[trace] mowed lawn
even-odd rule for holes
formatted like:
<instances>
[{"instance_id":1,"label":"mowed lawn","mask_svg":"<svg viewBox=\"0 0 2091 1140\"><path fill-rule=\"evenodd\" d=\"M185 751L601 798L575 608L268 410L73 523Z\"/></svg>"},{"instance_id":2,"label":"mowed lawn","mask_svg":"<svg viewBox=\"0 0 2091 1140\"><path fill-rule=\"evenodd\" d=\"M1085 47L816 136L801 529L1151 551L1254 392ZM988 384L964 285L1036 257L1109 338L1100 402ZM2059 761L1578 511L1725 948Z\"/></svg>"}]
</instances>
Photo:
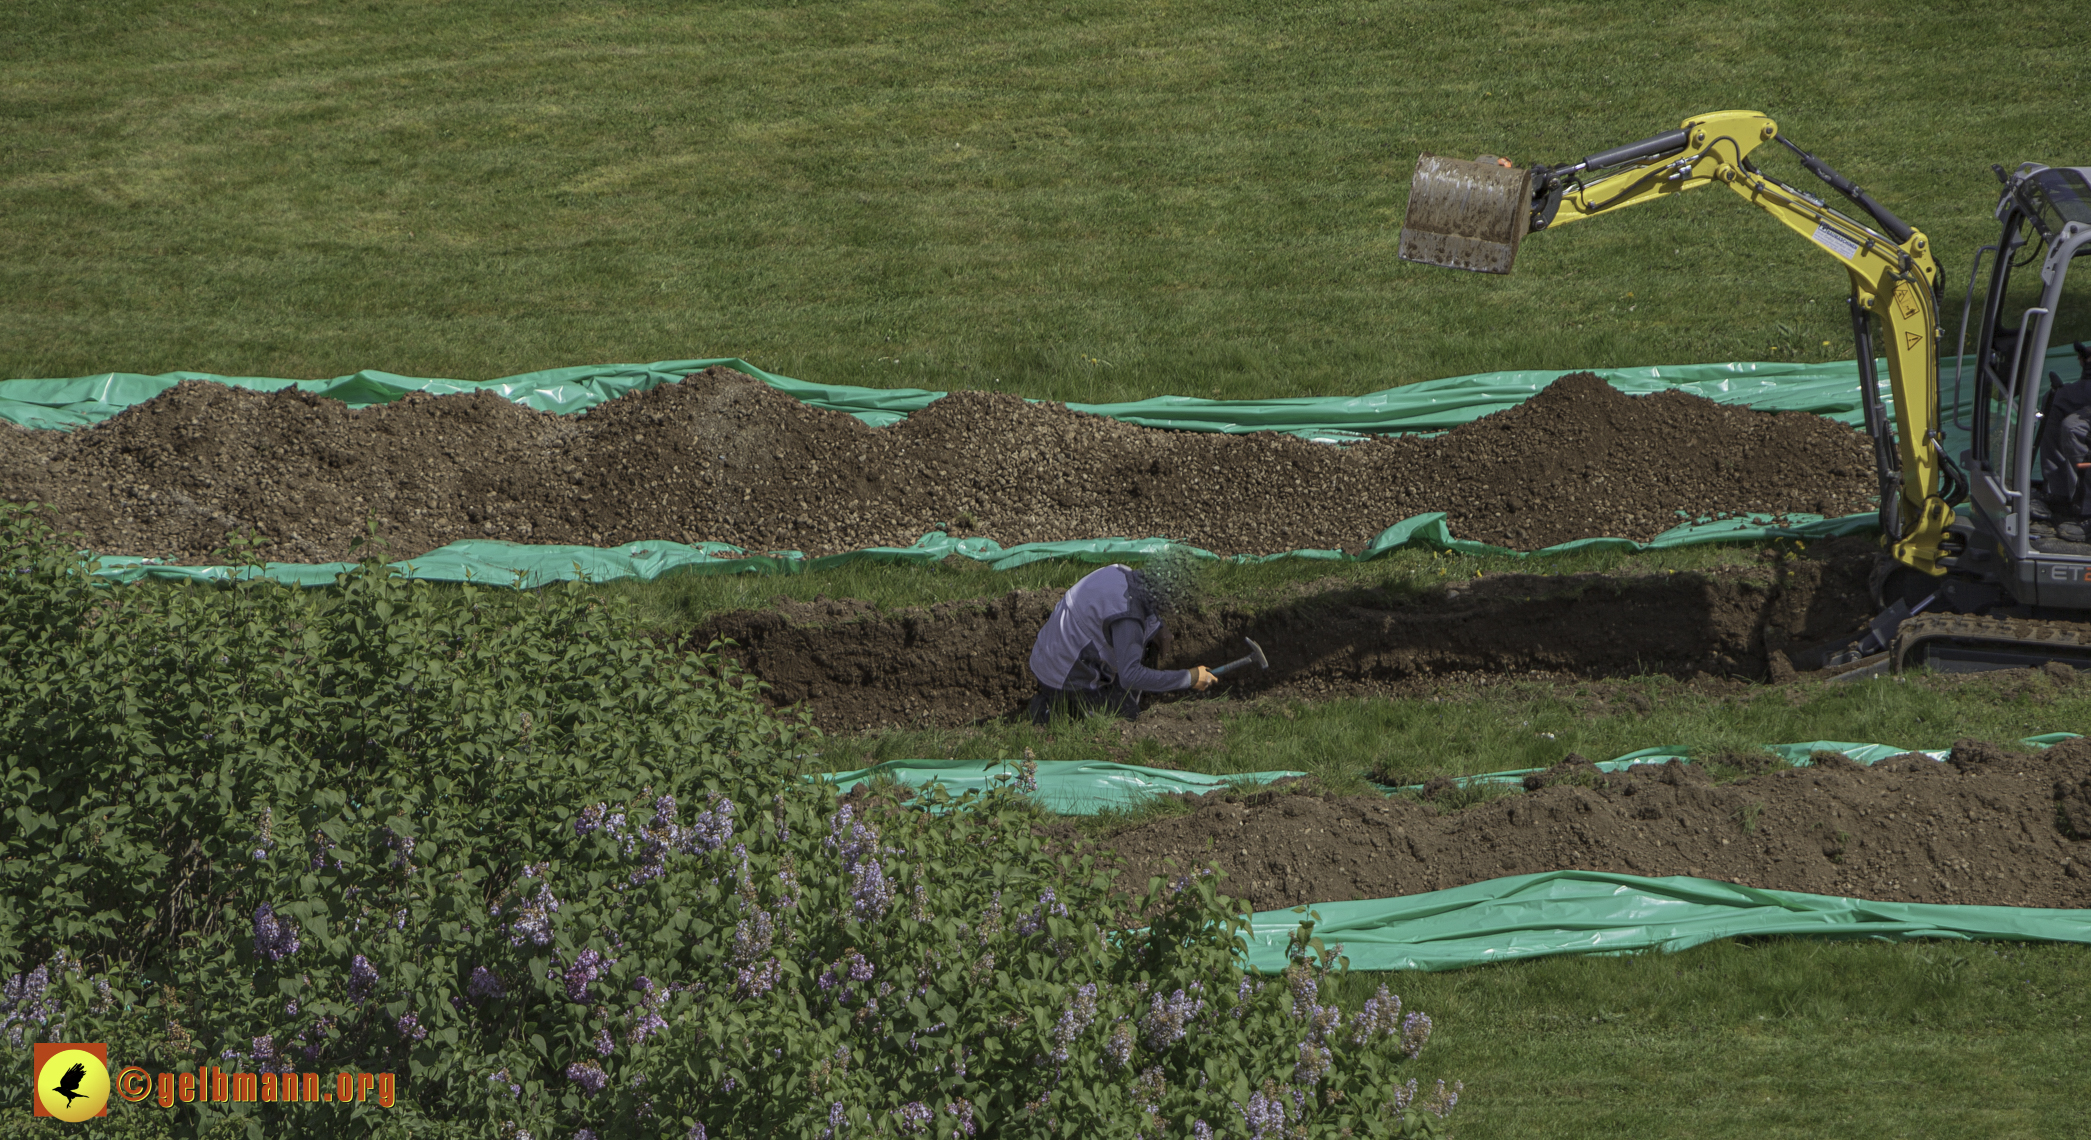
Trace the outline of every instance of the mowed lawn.
<instances>
[{"instance_id":1,"label":"mowed lawn","mask_svg":"<svg viewBox=\"0 0 2091 1140\"><path fill-rule=\"evenodd\" d=\"M1828 259L1731 195L1713 190L1532 239L1507 279L1410 266L1394 258L1409 176L1419 151L1562 162L1717 108L1756 108L1931 236L1947 278L1951 322L1974 247L1992 240L1993 164L2091 162L2084 27L2078 4L1093 2L628 3L11 1L0 16L0 378L187 370L315 378L366 368L473 380L568 364L735 355L783 374L832 383L1002 389L1055 400L1332 395L1493 369L1849 357L1844 278ZM1463 1137L2044 1137L2091 1134L2082 1096L2091 959L2081 948L1780 943L1350 981L1353 1003L1385 979L1440 1026L1424 1071L1467 1080ZM1654 682L1652 718L1585 717L1562 692L1514 689L1432 709L1419 702L1356 702L1226 718L1225 750L1161 757L1214 770L1388 766L1477 770L1654 744L1717 746L1820 735L1938 746L1961 734L2082 729L2082 697L2042 690L1986 696L1979 683L1807 692L1801 704L1698 696ZM639 590L665 626L821 581ZM1019 735L996 730L837 741L852 759L1020 749ZM899 604L1008 588L882 569L827 589ZM1013 585L1065 584L1068 568L1040 568ZM1106 739L1095 732L1052 744L1055 759ZM1768 168L1809 186L1791 158L1765 151ZM15 1110L0 1127L41 1135Z\"/></svg>"},{"instance_id":2,"label":"mowed lawn","mask_svg":"<svg viewBox=\"0 0 2091 1140\"><path fill-rule=\"evenodd\" d=\"M1060 399L1342 394L1481 370L1849 356L1842 271L1733 195L1715 190L1535 238L1507 280L1410 265L1394 257L1408 182L1419 151L1559 162L1666 129L1699 110L1757 108L1932 236L1956 301L1973 248L1991 239L1992 162L2090 160L2081 12L2072 4L1272 2L481 3L153 0L14 0L0 19L0 377L56 377L113 370L316 377L365 369L475 379L568 364L734 355L802 379L857 384L1000 388ZM1809 182L1788 155L1766 148L1770 168Z\"/></svg>"}]
</instances>

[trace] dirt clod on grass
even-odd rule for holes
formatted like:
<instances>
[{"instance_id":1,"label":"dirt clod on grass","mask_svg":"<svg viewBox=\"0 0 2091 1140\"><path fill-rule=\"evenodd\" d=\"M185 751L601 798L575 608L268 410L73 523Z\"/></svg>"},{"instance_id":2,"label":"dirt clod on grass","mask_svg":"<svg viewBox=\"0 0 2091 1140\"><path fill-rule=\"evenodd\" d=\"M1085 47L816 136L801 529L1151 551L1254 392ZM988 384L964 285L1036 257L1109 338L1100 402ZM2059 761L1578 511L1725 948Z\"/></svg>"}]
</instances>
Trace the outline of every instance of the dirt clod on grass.
<instances>
[{"instance_id":1,"label":"dirt clod on grass","mask_svg":"<svg viewBox=\"0 0 2091 1140\"><path fill-rule=\"evenodd\" d=\"M1318 902L1416 894L1510 875L1576 868L1657 877L1684 874L1764 888L1892 901L2083 908L2091 899L2091 740L2078 739L2032 754L1964 740L1944 763L1914 753L1863 767L1853 764L1785 769L1717 785L1700 766L1675 763L1553 782L1448 813L1408 797L1294 795L1262 798L1226 793L1204 796L1192 814L1149 821L1101 839L1126 869L1121 882L1143 885L1174 859L1176 872L1213 863L1227 874L1219 888L1262 911Z\"/></svg>"},{"instance_id":2,"label":"dirt clod on grass","mask_svg":"<svg viewBox=\"0 0 2091 1140\"><path fill-rule=\"evenodd\" d=\"M1423 592L1332 584L1287 604L1252 610L1221 603L1169 619L1177 638L1165 667L1218 663L1238 656L1243 637L1254 638L1268 653L1270 670L1230 674L1212 696L1306 699L1402 692L1414 685L1461 675L1597 678L1645 675L1763 678L1768 645L1821 641L1849 630L1872 614L1866 583L1875 548L1861 539L1822 544L1798 560L1694 572L1578 575L1503 574ZM724 637L736 643L722 650L771 687L768 697L780 705L807 703L820 727L843 732L880 727L956 726L1019 713L1037 688L1027 664L1033 640L1062 592L1036 590L882 613L860 602L778 600L770 609L716 615L691 636L693 649Z\"/></svg>"},{"instance_id":3,"label":"dirt clod on grass","mask_svg":"<svg viewBox=\"0 0 2091 1140\"><path fill-rule=\"evenodd\" d=\"M211 562L231 532L259 531L275 561L344 560L373 519L394 557L410 557L460 539L608 545L647 541L717 542L818 554L909 543L935 528L1005 543L1161 535L1225 554L1366 546L1384 526L1419 513L1444 510L1458 535L1525 550L1596 535L1648 539L1691 518L1747 513L1845 514L1868 509L1873 488L1868 447L1857 433L1812 414L1752 412L1677 392L1629 398L1587 372L1565 376L1525 403L1431 438L1380 439L1339 447L1268 432L1245 435L1154 430L997 393L954 392L887 429L805 405L742 373L720 367L570 416L537 412L489 394L409 397L361 410L295 390L267 393L188 381L101 424L69 433L0 430L0 498L51 503L53 522L99 552Z\"/></svg>"}]
</instances>

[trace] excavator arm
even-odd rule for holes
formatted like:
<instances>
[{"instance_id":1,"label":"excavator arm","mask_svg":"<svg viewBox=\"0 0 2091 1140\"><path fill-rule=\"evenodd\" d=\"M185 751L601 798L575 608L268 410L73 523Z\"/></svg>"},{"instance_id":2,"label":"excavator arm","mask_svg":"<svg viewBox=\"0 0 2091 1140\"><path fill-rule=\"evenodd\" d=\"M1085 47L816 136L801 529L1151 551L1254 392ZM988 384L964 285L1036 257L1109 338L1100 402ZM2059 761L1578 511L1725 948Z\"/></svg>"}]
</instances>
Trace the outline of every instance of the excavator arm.
<instances>
[{"instance_id":1,"label":"excavator arm","mask_svg":"<svg viewBox=\"0 0 2091 1140\"><path fill-rule=\"evenodd\" d=\"M1881 482L1882 535L1896 561L1930 575L1944 574L1940 546L1955 514L1940 489L1949 469L1942 454L1936 359L1939 272L1927 239L1818 160L1780 137L1774 120L1752 111L1721 111L1688 118L1678 129L1565 164L1516 170L1424 154L1419 160L1401 241L1403 259L1477 271L1508 272L1521 237L1710 185L1724 185L1844 265L1851 281L1851 311L1865 417ZM1866 212L1878 230L1827 206L1823 200L1767 175L1749 160L1752 152L1775 139L1799 155L1804 167ZM1894 424L1879 394L1870 317L1879 320L1889 369Z\"/></svg>"}]
</instances>

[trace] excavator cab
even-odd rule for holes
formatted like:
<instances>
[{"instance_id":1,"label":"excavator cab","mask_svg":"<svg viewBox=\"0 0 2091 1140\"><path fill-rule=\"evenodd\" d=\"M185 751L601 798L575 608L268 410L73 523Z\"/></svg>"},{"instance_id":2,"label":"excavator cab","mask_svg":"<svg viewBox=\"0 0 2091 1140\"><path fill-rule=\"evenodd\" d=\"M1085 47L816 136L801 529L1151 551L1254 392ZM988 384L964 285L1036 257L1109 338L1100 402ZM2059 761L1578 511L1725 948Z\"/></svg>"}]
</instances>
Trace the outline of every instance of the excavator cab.
<instances>
[{"instance_id":1,"label":"excavator cab","mask_svg":"<svg viewBox=\"0 0 2091 1140\"><path fill-rule=\"evenodd\" d=\"M1959 457L1969 485L1969 517L1955 527L1963 547L1951 561L1959 587L1953 608L1965 613L2011 607L2030 617L2081 617L2091 606L2091 521L2082 517L2091 500L2091 475L2090 454L2076 454L2061 437L2062 418L2091 399L2080 387L2081 364L2073 352L2049 353L2091 333L2091 256L2073 290L2069 274L2079 254L2091 250L2091 168L2052 168L2029 163L2006 175L1995 214L2002 227L1997 244L1983 247L1971 269L1960 343L1965 345L1976 283L1985 256L1990 270L1971 355L1960 356L1944 401L1950 425L1969 431L1969 448Z\"/></svg>"}]
</instances>

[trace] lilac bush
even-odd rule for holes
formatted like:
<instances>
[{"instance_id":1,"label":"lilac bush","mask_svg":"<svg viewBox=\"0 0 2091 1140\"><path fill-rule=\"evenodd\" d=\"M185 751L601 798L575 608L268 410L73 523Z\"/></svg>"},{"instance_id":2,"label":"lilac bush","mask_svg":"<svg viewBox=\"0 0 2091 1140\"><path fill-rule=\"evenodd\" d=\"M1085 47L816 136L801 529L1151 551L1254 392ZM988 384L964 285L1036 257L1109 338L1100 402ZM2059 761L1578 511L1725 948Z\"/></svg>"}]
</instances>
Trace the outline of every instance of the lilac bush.
<instances>
[{"instance_id":1,"label":"lilac bush","mask_svg":"<svg viewBox=\"0 0 2091 1140\"><path fill-rule=\"evenodd\" d=\"M250 586L128 594L119 608L77 576L61 550L43 570L0 582L0 621L42 622L14 670L58 669L78 684L0 690L0 752L21 757L8 807L53 820L48 835L0 835L10 894L80 900L50 910L6 912L0 932L0 1049L51 1039L105 1040L128 1061L172 1069L199 1063L400 1073L400 1107L368 1124L395 1136L679 1137L1414 1136L1434 1133L1463 1090L1412 1077L1431 1025L1384 990L1351 1011L1326 998L1337 957L1303 929L1282 977L1249 977L1238 964L1245 915L1208 874L1185 874L1122 894L1091 864L1046 851L1019 786L956 802L937 790L904 807L801 782L788 764L811 730L765 711L755 690L712 653L684 654L637 634L614 606L585 591L442 591L361 570L330 592ZM227 1105L214 1134L325 1135L314 1119L273 1105ZM121 675L143 720L111 719L100 677ZM0 1065L0 1097L26 1097L26 1065ZM30 844L98 860L54 866L25 856ZM32 729L43 722L74 726L61 748ZM92 624L121 633L90 644L73 633ZM223 794L221 771L241 772L240 797Z\"/></svg>"}]
</instances>

